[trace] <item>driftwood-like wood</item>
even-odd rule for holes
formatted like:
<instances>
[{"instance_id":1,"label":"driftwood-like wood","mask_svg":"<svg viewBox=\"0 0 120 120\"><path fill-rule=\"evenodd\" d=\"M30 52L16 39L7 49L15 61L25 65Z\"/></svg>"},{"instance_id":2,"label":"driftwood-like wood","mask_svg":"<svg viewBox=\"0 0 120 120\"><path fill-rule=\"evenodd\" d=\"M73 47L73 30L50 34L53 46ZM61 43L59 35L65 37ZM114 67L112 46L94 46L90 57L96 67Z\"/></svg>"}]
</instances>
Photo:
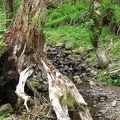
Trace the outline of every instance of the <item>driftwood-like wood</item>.
<instances>
[{"instance_id":1,"label":"driftwood-like wood","mask_svg":"<svg viewBox=\"0 0 120 120\"><path fill-rule=\"evenodd\" d=\"M25 84L28 77L32 74L33 70L33 69L26 68L25 70L24 70L20 73L19 82L16 88L16 91L15 91L19 98L23 99L24 100L24 104L27 110L28 112L29 110L27 105L27 101L30 100L30 96L26 95L24 91Z\"/></svg>"},{"instance_id":2,"label":"driftwood-like wood","mask_svg":"<svg viewBox=\"0 0 120 120\"><path fill-rule=\"evenodd\" d=\"M68 107L72 107L75 106L77 111L79 114L82 120L92 120L92 118L89 112L87 107L87 103L85 102L83 98L78 91L76 87L72 82L72 81L68 79L69 78L63 75L56 69L55 68L47 59L42 59L41 61L43 64L43 66L46 71L48 77L49 83L49 97L54 110L57 116L58 120L71 120L68 113Z\"/></svg>"},{"instance_id":3,"label":"driftwood-like wood","mask_svg":"<svg viewBox=\"0 0 120 120\"><path fill-rule=\"evenodd\" d=\"M24 89L27 79L33 74L37 71L42 70L44 70L47 74L49 82L49 95L50 101L56 114L58 120L70 120L70 118L68 112L68 106L72 107L74 106L79 113L82 120L92 120L92 118L87 107L87 103L85 102L83 98L78 91L75 85L65 76L60 73L45 56L44 53L45 36L43 32L43 29L47 12L46 6L44 2L44 0L22 0L22 2L17 14L11 25L8 30L5 34L5 39L7 40L8 46L7 51L9 51L8 57L5 62L4 65L5 73L7 73L11 70L12 70L16 71L19 75L19 79L18 84L15 91L19 98L23 99L24 100L24 104L27 110L30 112L29 107L28 109L27 103L30 99L30 96L25 93Z\"/></svg>"}]
</instances>

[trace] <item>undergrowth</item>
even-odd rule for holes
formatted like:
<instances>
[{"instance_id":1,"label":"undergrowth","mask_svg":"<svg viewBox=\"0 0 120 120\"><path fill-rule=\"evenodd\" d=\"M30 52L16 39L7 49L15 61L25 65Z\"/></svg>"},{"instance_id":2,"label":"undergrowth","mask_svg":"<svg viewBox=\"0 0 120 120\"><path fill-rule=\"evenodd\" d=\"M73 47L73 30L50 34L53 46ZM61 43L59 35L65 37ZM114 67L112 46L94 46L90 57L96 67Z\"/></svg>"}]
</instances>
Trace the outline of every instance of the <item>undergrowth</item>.
<instances>
[{"instance_id":1,"label":"undergrowth","mask_svg":"<svg viewBox=\"0 0 120 120\"><path fill-rule=\"evenodd\" d=\"M0 5L0 34L2 34L5 30L6 28L5 27L6 21L5 17L4 8L2 5ZM0 1L0 4L3 4L4 3ZM1 35L1 36L2 36L3 35Z\"/></svg>"},{"instance_id":2,"label":"undergrowth","mask_svg":"<svg viewBox=\"0 0 120 120\"><path fill-rule=\"evenodd\" d=\"M89 14L88 9L88 4L87 6L84 4L76 3L78 4L72 5L66 4L62 6L61 7L56 9L52 9L48 11L48 16L47 18L45 27L56 27L64 25L71 25L75 23L81 23L88 19Z\"/></svg>"},{"instance_id":3,"label":"undergrowth","mask_svg":"<svg viewBox=\"0 0 120 120\"><path fill-rule=\"evenodd\" d=\"M106 76L104 76L103 79L104 80L108 82L108 84L112 84L115 85L120 86L120 75L118 75L114 77Z\"/></svg>"},{"instance_id":4,"label":"undergrowth","mask_svg":"<svg viewBox=\"0 0 120 120\"><path fill-rule=\"evenodd\" d=\"M88 2L85 1L85 3L80 1L80 3L76 3L75 5L67 4L67 3L63 5L59 8L53 9L48 10L48 18L47 16L44 32L45 30L47 40L46 41L51 44L72 44L72 48L75 49L80 47L84 47L85 50L92 48L91 41L91 33L90 29L94 23L90 17L89 5ZM104 26L102 30L102 39L104 43L107 50L109 50L108 52L108 56L113 59L112 63L113 62L120 56L120 42L119 38L112 33L109 28L109 26ZM111 20L115 20L115 21L119 26L120 24L120 8L118 5L112 4L110 0L104 0L106 1L102 1L103 16L104 15L105 15L107 11L111 11L111 12L113 15L111 19ZM2 1L0 1L0 40L2 37L2 33L6 30L5 26L6 22L4 10L4 8L2 4ZM21 0L15 0L14 2L16 10L19 7L20 1ZM6 45L2 40L0 43L0 49L2 49L7 46ZM119 85L119 77L115 80L113 80L115 84ZM105 77L106 80L110 80L110 78ZM120 61L118 59L117 61L118 63L116 64L119 64ZM117 66L113 65L112 67L114 68Z\"/></svg>"},{"instance_id":5,"label":"undergrowth","mask_svg":"<svg viewBox=\"0 0 120 120\"><path fill-rule=\"evenodd\" d=\"M46 22L45 29L44 29L46 33L47 43L54 44L59 44L63 43L68 44L72 44L74 50L75 49L80 47L84 47L85 50L92 48L91 41L91 33L90 29L94 23L90 18L89 5L76 3L78 4L74 5L68 5L66 4L60 8L54 9L48 11L48 16ZM109 26L104 25L102 31L102 39L106 49L107 49L108 55L110 59L120 56L120 52L119 54L120 48L120 43L119 38L112 33L109 27ZM107 14L105 13L107 12L111 12L113 15L114 16L110 19L116 19L116 21L119 25L120 15L119 10L120 8L112 4L111 5L109 0L105 0L107 1L103 1L102 6L103 11L103 15ZM103 79L109 82L107 83L118 85L120 84L120 77L115 78L113 79L106 75L107 76L102 76L102 80ZM113 64L112 69L116 69L116 66L114 65ZM115 62L115 59L113 59L112 62ZM119 60L117 64L119 64L120 61ZM89 59L92 60L94 59Z\"/></svg>"}]
</instances>

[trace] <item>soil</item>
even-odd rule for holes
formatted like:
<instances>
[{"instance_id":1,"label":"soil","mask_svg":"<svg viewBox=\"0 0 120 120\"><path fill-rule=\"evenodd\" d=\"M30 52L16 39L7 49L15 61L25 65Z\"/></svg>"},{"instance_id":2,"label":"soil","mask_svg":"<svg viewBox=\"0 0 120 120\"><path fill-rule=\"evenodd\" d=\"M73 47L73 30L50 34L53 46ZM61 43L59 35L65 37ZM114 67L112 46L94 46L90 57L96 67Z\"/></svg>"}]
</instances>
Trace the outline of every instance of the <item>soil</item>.
<instances>
[{"instance_id":1,"label":"soil","mask_svg":"<svg viewBox=\"0 0 120 120\"><path fill-rule=\"evenodd\" d=\"M107 85L109 84L102 80L97 79L99 78L97 77L100 70L99 66L97 66L96 61L89 62L86 60L90 57L88 53L84 53L80 54L78 52L74 53L71 49L65 48L65 45L61 46L48 45L47 48L47 55L50 60L51 58L52 63L60 70L60 72L69 77L74 83L77 87L79 91L83 96L85 100L88 104L88 106L90 110L90 112L94 120L120 120L120 88L119 86ZM73 113L73 119L76 120L80 120L80 119L76 113ZM92 49L88 52L93 52Z\"/></svg>"}]
</instances>

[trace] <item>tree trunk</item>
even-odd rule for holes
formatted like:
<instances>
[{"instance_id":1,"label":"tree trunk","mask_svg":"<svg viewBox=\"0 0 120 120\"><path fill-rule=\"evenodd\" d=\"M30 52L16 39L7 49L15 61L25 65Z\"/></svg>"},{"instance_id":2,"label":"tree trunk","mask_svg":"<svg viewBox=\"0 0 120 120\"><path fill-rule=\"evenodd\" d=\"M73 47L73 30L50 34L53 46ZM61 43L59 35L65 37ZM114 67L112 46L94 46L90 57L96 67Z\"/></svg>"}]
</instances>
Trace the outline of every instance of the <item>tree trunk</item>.
<instances>
[{"instance_id":1,"label":"tree trunk","mask_svg":"<svg viewBox=\"0 0 120 120\"><path fill-rule=\"evenodd\" d=\"M8 28L10 29L5 33L5 37L7 41L8 45L8 56L5 62L4 63L4 69L3 74L5 74L4 77L8 76L9 71L14 70L12 71L16 71L19 75L19 81L15 91L19 98L23 99L24 100L24 104L27 110L30 112L26 102L30 100L30 96L26 94L24 89L26 81L29 77L38 71L41 70L46 72L48 77L49 83L49 95L50 101L56 114L58 120L70 120L70 118L68 112L68 106L72 106L71 107L75 106L76 109L79 113L82 120L92 120L92 117L91 117L87 107L87 104L79 93L77 89L73 83L66 77L59 72L46 57L44 54L45 34L44 36L43 29L47 12L46 6L44 0L22 0L22 2L17 14L12 25Z\"/></svg>"},{"instance_id":2,"label":"tree trunk","mask_svg":"<svg viewBox=\"0 0 120 120\"><path fill-rule=\"evenodd\" d=\"M8 27L10 23L12 18L13 18L13 0L3 0L4 2L5 9L6 19L7 23L6 21L6 27Z\"/></svg>"},{"instance_id":3,"label":"tree trunk","mask_svg":"<svg viewBox=\"0 0 120 120\"><path fill-rule=\"evenodd\" d=\"M107 68L109 63L106 52L104 46L104 45L102 41L101 35L102 31L102 19L101 4L101 0L92 0L91 11L91 17L94 21L94 25L92 29L93 34L92 43L93 46L95 50L95 53L98 59L99 66L102 68Z\"/></svg>"}]
</instances>

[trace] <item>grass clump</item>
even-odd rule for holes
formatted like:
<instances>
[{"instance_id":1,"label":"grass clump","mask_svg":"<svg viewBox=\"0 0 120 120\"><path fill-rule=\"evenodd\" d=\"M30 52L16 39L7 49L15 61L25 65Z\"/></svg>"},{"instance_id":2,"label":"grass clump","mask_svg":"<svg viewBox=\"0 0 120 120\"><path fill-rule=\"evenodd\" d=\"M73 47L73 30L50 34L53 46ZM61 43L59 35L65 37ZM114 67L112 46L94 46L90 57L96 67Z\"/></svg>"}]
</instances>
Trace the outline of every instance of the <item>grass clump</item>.
<instances>
[{"instance_id":1,"label":"grass clump","mask_svg":"<svg viewBox=\"0 0 120 120\"><path fill-rule=\"evenodd\" d=\"M6 21L6 20L3 6L0 6L0 34L4 33L5 29L6 31L6 25L5 27Z\"/></svg>"},{"instance_id":2,"label":"grass clump","mask_svg":"<svg viewBox=\"0 0 120 120\"><path fill-rule=\"evenodd\" d=\"M120 25L120 7L119 6L115 6L114 9L113 14L114 12L114 18L118 25Z\"/></svg>"},{"instance_id":3,"label":"grass clump","mask_svg":"<svg viewBox=\"0 0 120 120\"><path fill-rule=\"evenodd\" d=\"M81 22L86 20L85 19L88 15L89 14L88 9L85 4L80 4L78 3L74 5L66 4L62 5L61 8L53 9L49 10L48 12L48 16L47 18L45 27L57 27L62 25L66 25L66 24L70 25L79 21L79 22L83 23Z\"/></svg>"},{"instance_id":4,"label":"grass clump","mask_svg":"<svg viewBox=\"0 0 120 120\"><path fill-rule=\"evenodd\" d=\"M104 26L102 29L102 39L105 44L110 42L111 39L113 39L113 35L114 36L112 32L111 31L108 26Z\"/></svg>"},{"instance_id":5,"label":"grass clump","mask_svg":"<svg viewBox=\"0 0 120 120\"><path fill-rule=\"evenodd\" d=\"M60 27L58 28L60 29L54 28L46 28L45 31L49 31L46 33L48 34L47 37L47 43L52 43L57 44L59 42L63 42L63 44L66 40L67 43L72 43L73 47L73 49L79 48L80 46L88 48L89 47L91 47L90 40L90 35L86 28L85 28L81 26L62 26Z\"/></svg>"}]
</instances>

